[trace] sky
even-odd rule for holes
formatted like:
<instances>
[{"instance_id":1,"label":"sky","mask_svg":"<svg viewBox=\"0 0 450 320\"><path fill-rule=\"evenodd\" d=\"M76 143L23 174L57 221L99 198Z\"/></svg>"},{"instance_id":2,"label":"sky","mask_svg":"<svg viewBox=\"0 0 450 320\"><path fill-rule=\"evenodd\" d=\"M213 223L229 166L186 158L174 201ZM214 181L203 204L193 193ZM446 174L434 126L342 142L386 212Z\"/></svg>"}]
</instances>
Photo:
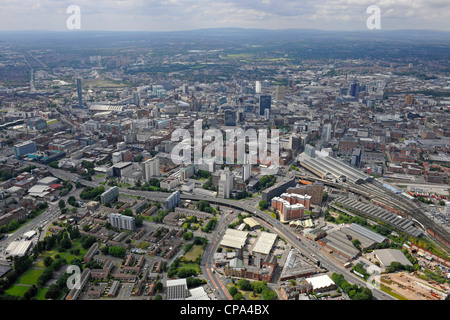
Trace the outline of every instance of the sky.
<instances>
[{"instance_id":1,"label":"sky","mask_svg":"<svg viewBox=\"0 0 450 320\"><path fill-rule=\"evenodd\" d=\"M450 0L444 0L162 0L16 0L0 0L0 31L27 30L72 31L66 24L69 19L71 27L76 26L75 21L81 21L77 30L96 31L171 31L229 27L279 29L307 29L363 31L368 29L366 22L374 12L367 12L368 6L375 5L380 8L380 28L386 30L413 29L450 31ZM80 10L79 20L74 20L73 11L66 13L70 5L77 5Z\"/></svg>"}]
</instances>

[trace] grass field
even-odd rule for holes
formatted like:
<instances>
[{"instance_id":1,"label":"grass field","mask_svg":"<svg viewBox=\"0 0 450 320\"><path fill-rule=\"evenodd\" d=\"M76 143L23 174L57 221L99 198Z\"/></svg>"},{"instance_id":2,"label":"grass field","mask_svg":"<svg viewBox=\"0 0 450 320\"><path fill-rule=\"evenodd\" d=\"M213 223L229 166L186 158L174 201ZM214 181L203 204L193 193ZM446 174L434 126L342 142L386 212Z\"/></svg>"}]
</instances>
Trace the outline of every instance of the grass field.
<instances>
[{"instance_id":1,"label":"grass field","mask_svg":"<svg viewBox=\"0 0 450 320\"><path fill-rule=\"evenodd\" d=\"M35 269L31 268L29 269L17 279L16 284L21 284L32 285L37 283L37 280L39 277L44 271L43 269Z\"/></svg>"},{"instance_id":2,"label":"grass field","mask_svg":"<svg viewBox=\"0 0 450 320\"><path fill-rule=\"evenodd\" d=\"M48 289L46 288L40 288L39 287L38 292L35 297L38 300L46 300L45 295Z\"/></svg>"},{"instance_id":3,"label":"grass field","mask_svg":"<svg viewBox=\"0 0 450 320\"><path fill-rule=\"evenodd\" d=\"M14 285L4 292L8 295L11 295L16 296L23 297L24 293L28 290L29 287L25 286Z\"/></svg>"},{"instance_id":4,"label":"grass field","mask_svg":"<svg viewBox=\"0 0 450 320\"><path fill-rule=\"evenodd\" d=\"M200 245L194 245L189 252L187 252L184 256L185 259L189 261L194 261L198 256L202 254L203 250L202 246Z\"/></svg>"}]
</instances>

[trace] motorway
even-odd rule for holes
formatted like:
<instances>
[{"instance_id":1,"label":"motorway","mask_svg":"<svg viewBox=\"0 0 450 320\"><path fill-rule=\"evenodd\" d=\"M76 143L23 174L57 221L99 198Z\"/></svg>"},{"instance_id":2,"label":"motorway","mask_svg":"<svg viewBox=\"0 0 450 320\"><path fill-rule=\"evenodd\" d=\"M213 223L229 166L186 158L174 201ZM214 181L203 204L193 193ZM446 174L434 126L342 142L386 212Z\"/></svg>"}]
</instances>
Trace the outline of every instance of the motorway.
<instances>
[{"instance_id":1,"label":"motorway","mask_svg":"<svg viewBox=\"0 0 450 320\"><path fill-rule=\"evenodd\" d=\"M232 208L252 214L271 225L265 225L278 233L292 246L314 261L320 260L322 266L330 271L343 274L349 282L362 286L367 286L366 282L345 268L338 262L324 253L320 252L320 249L314 243L307 240L300 242L294 238L297 236L290 228L282 224L264 212L252 206L250 206L243 201L240 201L188 194L182 193L179 198L184 199L197 201L204 200L214 204ZM214 242L205 261L208 276L216 290L222 291L222 295L229 298L227 290L223 289L222 285L216 275L210 272L210 262L218 244L221 233L226 227L222 222L217 225L222 225ZM120 189L121 194L144 197L144 198L156 201L163 201L168 197L169 193L144 191L125 189ZM76 175L62 170L50 168L50 170L53 175L61 179L75 181ZM395 300L395 298L376 288L372 290L375 299L384 300ZM81 179L80 183L87 186L95 187L99 186L96 182Z\"/></svg>"}]
</instances>

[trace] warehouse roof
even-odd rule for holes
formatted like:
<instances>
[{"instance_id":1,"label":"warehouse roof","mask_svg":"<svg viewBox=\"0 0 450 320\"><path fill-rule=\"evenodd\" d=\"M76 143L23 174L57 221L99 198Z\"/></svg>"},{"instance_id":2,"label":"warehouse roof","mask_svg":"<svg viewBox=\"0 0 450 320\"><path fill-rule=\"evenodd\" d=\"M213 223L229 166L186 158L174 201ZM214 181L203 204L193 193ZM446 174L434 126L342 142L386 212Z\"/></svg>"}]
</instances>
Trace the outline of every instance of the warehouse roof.
<instances>
[{"instance_id":1,"label":"warehouse roof","mask_svg":"<svg viewBox=\"0 0 450 320\"><path fill-rule=\"evenodd\" d=\"M266 232L262 232L252 251L255 252L261 253L267 255L269 254L276 240L277 236L277 234L270 233Z\"/></svg>"},{"instance_id":2,"label":"warehouse roof","mask_svg":"<svg viewBox=\"0 0 450 320\"><path fill-rule=\"evenodd\" d=\"M25 255L31 246L32 245L32 241L14 241L9 244L10 245L6 248L6 252L10 254L8 255L15 256L21 256Z\"/></svg>"},{"instance_id":3,"label":"warehouse roof","mask_svg":"<svg viewBox=\"0 0 450 320\"><path fill-rule=\"evenodd\" d=\"M243 249L241 248L245 245L246 239L247 241L248 232L231 229L227 229L220 244L222 246L224 246L239 249Z\"/></svg>"},{"instance_id":4,"label":"warehouse roof","mask_svg":"<svg viewBox=\"0 0 450 320\"><path fill-rule=\"evenodd\" d=\"M358 233L363 235L363 236L372 240L378 243L381 243L386 240L386 237L383 236L360 225L355 223L352 223L348 228Z\"/></svg>"},{"instance_id":5,"label":"warehouse roof","mask_svg":"<svg viewBox=\"0 0 450 320\"><path fill-rule=\"evenodd\" d=\"M390 266L391 262L398 262L402 264L403 265L407 265L412 266L412 264L411 263L401 251L397 249L380 249L378 250L374 250L373 252L376 257L384 267L386 267Z\"/></svg>"}]
</instances>

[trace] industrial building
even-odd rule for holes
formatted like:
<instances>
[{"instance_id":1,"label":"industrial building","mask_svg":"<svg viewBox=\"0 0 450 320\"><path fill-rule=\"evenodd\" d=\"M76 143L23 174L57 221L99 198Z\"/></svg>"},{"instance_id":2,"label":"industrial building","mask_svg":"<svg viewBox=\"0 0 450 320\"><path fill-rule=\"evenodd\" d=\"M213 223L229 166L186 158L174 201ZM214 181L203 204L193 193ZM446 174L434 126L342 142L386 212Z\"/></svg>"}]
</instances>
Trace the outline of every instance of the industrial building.
<instances>
[{"instance_id":1,"label":"industrial building","mask_svg":"<svg viewBox=\"0 0 450 320\"><path fill-rule=\"evenodd\" d=\"M300 252L295 249L291 249L289 252L283 267L279 280L283 281L296 278L309 276L318 272L318 267L313 264L308 262L300 256Z\"/></svg>"},{"instance_id":2,"label":"industrial building","mask_svg":"<svg viewBox=\"0 0 450 320\"><path fill-rule=\"evenodd\" d=\"M396 214L376 206L370 203L364 203L352 198L342 197L337 197L334 204L329 205L338 210L345 209L346 208L358 213L359 214L367 217L374 220L379 220L388 224L416 238L421 236L423 233L422 231L415 227L413 221L407 218L402 217ZM339 204L340 206L335 205Z\"/></svg>"},{"instance_id":3,"label":"industrial building","mask_svg":"<svg viewBox=\"0 0 450 320\"><path fill-rule=\"evenodd\" d=\"M388 242L387 238L379 234L359 225L353 222L349 227L345 227L340 229L340 231L347 235L348 238L354 239L358 239L363 249L370 249L375 248L376 244Z\"/></svg>"},{"instance_id":4,"label":"industrial building","mask_svg":"<svg viewBox=\"0 0 450 320\"><path fill-rule=\"evenodd\" d=\"M392 262L398 262L404 265L412 266L412 264L401 251L402 250L394 249L380 249L378 250L374 250L373 252L375 256L379 261L383 267L389 267Z\"/></svg>"},{"instance_id":5,"label":"industrial building","mask_svg":"<svg viewBox=\"0 0 450 320\"><path fill-rule=\"evenodd\" d=\"M231 229L227 229L220 243L221 246L226 247L237 249L242 249L246 243L248 235L248 232Z\"/></svg>"},{"instance_id":6,"label":"industrial building","mask_svg":"<svg viewBox=\"0 0 450 320\"><path fill-rule=\"evenodd\" d=\"M16 256L20 257L26 255L31 247L32 245L32 241L12 241L8 246L5 251L6 251L6 253L13 257Z\"/></svg>"},{"instance_id":7,"label":"industrial building","mask_svg":"<svg viewBox=\"0 0 450 320\"><path fill-rule=\"evenodd\" d=\"M270 252L277 238L277 234L270 233L266 232L261 232L261 234L258 239L252 251L254 253L260 253L264 255L269 255Z\"/></svg>"},{"instance_id":8,"label":"industrial building","mask_svg":"<svg viewBox=\"0 0 450 320\"><path fill-rule=\"evenodd\" d=\"M186 279L185 278L183 279L167 280L166 283L166 300L185 300L188 296L189 298L189 292Z\"/></svg>"},{"instance_id":9,"label":"industrial building","mask_svg":"<svg viewBox=\"0 0 450 320\"><path fill-rule=\"evenodd\" d=\"M353 244L348 238L346 234L340 230L336 230L329 234L324 238L318 240L318 243L327 248L342 262L347 262L354 259L360 255L361 253Z\"/></svg>"},{"instance_id":10,"label":"industrial building","mask_svg":"<svg viewBox=\"0 0 450 320\"><path fill-rule=\"evenodd\" d=\"M323 157L317 157L313 158L306 155L304 155L300 161L301 166L319 176L323 179L336 181L339 182L349 182L357 184L361 184L373 180L372 176L365 174L336 159L329 156Z\"/></svg>"}]
</instances>

